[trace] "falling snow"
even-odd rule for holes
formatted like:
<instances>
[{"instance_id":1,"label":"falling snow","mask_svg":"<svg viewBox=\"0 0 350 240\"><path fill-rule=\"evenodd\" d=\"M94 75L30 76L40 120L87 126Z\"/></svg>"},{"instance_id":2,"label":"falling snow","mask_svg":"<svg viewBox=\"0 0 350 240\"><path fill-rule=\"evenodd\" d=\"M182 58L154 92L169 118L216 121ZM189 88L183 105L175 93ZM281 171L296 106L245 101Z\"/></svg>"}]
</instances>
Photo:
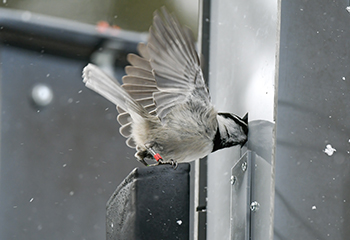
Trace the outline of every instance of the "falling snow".
<instances>
[{"instance_id":1,"label":"falling snow","mask_svg":"<svg viewBox=\"0 0 350 240\"><path fill-rule=\"evenodd\" d=\"M331 144L327 144L325 149L322 151L325 153L329 156L331 156L335 153L333 152L336 152L336 149L331 146Z\"/></svg>"}]
</instances>

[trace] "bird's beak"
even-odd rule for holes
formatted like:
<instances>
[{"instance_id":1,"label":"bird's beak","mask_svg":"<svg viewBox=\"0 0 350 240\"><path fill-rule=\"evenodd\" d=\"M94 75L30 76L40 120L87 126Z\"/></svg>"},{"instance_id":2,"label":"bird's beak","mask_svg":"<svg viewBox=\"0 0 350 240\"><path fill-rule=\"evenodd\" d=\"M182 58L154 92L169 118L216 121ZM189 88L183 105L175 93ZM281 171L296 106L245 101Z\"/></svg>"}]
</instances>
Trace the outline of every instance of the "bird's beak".
<instances>
[{"instance_id":1,"label":"bird's beak","mask_svg":"<svg viewBox=\"0 0 350 240\"><path fill-rule=\"evenodd\" d=\"M248 113L246 113L242 119L247 125L248 123Z\"/></svg>"}]
</instances>

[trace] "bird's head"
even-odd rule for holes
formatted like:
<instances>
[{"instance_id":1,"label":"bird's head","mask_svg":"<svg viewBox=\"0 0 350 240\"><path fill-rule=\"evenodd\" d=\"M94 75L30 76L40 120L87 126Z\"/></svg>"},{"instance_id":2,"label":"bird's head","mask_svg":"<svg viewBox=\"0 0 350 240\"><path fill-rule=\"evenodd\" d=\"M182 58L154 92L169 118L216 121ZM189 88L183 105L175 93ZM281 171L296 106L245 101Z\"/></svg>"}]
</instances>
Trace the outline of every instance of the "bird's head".
<instances>
[{"instance_id":1,"label":"bird's head","mask_svg":"<svg viewBox=\"0 0 350 240\"><path fill-rule=\"evenodd\" d=\"M214 145L213 148L213 152L220 149L229 147L237 145L243 145L247 142L248 126L248 113L242 118L234 114L228 113L218 113L217 118L218 125L217 132L215 136L213 141Z\"/></svg>"}]
</instances>

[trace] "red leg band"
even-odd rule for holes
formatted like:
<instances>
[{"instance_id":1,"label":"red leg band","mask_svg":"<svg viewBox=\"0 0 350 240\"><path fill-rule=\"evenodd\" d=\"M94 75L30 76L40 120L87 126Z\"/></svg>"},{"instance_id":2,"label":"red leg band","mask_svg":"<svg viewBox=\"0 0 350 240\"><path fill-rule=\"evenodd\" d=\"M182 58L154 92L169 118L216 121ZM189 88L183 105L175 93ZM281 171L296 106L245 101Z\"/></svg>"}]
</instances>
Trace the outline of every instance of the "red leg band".
<instances>
[{"instance_id":1,"label":"red leg band","mask_svg":"<svg viewBox=\"0 0 350 240\"><path fill-rule=\"evenodd\" d=\"M162 159L162 158L159 153L157 153L153 156L157 162L161 159Z\"/></svg>"}]
</instances>

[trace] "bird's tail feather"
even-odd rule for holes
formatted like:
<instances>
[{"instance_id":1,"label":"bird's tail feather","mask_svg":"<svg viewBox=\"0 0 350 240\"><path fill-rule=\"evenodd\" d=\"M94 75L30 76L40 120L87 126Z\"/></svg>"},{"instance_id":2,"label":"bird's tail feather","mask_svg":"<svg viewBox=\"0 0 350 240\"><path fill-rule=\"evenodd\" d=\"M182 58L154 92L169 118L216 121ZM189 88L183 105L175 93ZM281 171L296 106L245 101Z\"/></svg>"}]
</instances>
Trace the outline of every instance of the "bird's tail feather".
<instances>
[{"instance_id":1,"label":"bird's tail feather","mask_svg":"<svg viewBox=\"0 0 350 240\"><path fill-rule=\"evenodd\" d=\"M120 85L117 80L109 76L96 66L92 64L88 64L83 70L83 81L87 87L94 91L98 93L113 103L131 114L135 113L143 118L148 112L129 95Z\"/></svg>"}]
</instances>

